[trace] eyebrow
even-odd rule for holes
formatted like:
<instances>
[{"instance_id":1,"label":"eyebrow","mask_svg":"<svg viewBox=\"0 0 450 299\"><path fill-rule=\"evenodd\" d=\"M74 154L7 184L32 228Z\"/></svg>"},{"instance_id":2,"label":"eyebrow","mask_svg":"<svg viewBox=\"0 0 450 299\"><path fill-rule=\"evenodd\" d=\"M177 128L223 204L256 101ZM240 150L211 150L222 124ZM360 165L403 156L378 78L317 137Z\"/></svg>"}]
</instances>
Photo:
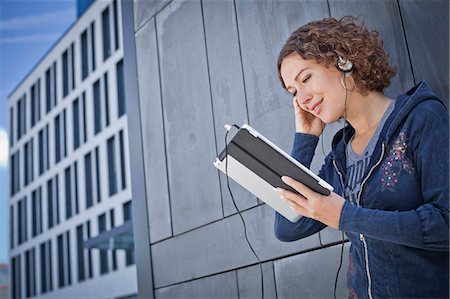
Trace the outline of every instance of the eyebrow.
<instances>
[{"instance_id":1,"label":"eyebrow","mask_svg":"<svg viewBox=\"0 0 450 299\"><path fill-rule=\"evenodd\" d=\"M307 67L303 69L298 72L294 79L294 81L297 81L297 79L300 75L300 74L306 70L307 69L309 68ZM294 88L290 86L286 86L286 90L291 89L289 88Z\"/></svg>"}]
</instances>

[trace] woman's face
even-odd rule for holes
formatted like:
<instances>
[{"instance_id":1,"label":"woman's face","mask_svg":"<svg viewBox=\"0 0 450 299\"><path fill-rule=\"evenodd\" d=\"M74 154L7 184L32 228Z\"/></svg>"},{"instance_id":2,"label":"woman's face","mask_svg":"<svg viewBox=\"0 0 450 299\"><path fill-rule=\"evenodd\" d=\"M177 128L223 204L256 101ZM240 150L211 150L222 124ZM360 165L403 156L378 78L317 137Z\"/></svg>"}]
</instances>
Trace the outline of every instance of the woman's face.
<instances>
[{"instance_id":1,"label":"woman's face","mask_svg":"<svg viewBox=\"0 0 450 299\"><path fill-rule=\"evenodd\" d=\"M344 115L345 105L345 90L340 81L343 77L343 73L339 71L333 66L327 68L323 63L319 64L314 59L306 60L296 53L292 53L282 60L280 69L280 73L287 90L294 96L302 109L320 118L324 123L328 124L336 121Z\"/></svg>"}]
</instances>

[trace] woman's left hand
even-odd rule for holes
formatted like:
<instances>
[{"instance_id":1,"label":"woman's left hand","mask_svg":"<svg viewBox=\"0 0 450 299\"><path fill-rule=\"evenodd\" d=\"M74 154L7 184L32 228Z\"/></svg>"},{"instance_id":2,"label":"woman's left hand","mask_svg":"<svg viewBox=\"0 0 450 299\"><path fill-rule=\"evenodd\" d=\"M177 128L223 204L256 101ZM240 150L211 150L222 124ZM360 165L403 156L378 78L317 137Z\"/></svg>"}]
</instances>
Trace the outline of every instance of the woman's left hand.
<instances>
[{"instance_id":1,"label":"woman's left hand","mask_svg":"<svg viewBox=\"0 0 450 299\"><path fill-rule=\"evenodd\" d=\"M293 210L302 215L316 220L334 228L339 229L339 225L341 212L345 202L345 199L333 192L328 196L322 195L312 190L303 184L287 176L283 176L282 181L294 189L301 194L294 193L288 190L281 188L276 188L276 192L278 192L281 198L289 204Z\"/></svg>"}]
</instances>

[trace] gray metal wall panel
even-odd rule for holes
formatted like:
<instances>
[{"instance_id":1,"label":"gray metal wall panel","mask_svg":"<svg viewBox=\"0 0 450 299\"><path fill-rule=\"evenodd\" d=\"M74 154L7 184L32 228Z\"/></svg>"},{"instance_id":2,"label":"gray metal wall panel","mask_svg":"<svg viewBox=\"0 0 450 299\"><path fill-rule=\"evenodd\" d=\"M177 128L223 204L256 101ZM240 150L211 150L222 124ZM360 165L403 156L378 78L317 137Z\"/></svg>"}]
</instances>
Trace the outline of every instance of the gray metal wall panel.
<instances>
[{"instance_id":1,"label":"gray metal wall panel","mask_svg":"<svg viewBox=\"0 0 450 299\"><path fill-rule=\"evenodd\" d=\"M277 288L277 294L279 299L290 298L320 298L324 299L329 298L333 298L334 284L337 271L339 266L341 245L337 245L331 247L302 254L279 260L274 262L275 276ZM336 298L348 298L348 291L346 287L346 274L348 266L348 255L349 243L344 246L343 262L339 277Z\"/></svg>"},{"instance_id":2,"label":"gray metal wall panel","mask_svg":"<svg viewBox=\"0 0 450 299\"><path fill-rule=\"evenodd\" d=\"M143 153L144 157L145 177L150 228L150 239L152 243L171 236L172 235L170 207L167 178L166 157L163 126L159 75L155 25L154 18L143 26L136 34L136 48L138 77L142 79L139 89L140 108L142 127L142 135L143 145L145 149Z\"/></svg>"},{"instance_id":3,"label":"gray metal wall panel","mask_svg":"<svg viewBox=\"0 0 450 299\"><path fill-rule=\"evenodd\" d=\"M205 298L238 298L238 293L236 277L236 272L234 271L229 272L188 282L164 288L158 289L155 292L155 298Z\"/></svg>"},{"instance_id":4,"label":"gray metal wall panel","mask_svg":"<svg viewBox=\"0 0 450 299\"><path fill-rule=\"evenodd\" d=\"M250 123L260 132L286 151L290 152L294 129L294 116L292 110L292 97L282 89L277 77L277 58L283 44L292 31L308 21L328 16L327 1L236 1L240 38L242 53Z\"/></svg>"},{"instance_id":5,"label":"gray metal wall panel","mask_svg":"<svg viewBox=\"0 0 450 299\"><path fill-rule=\"evenodd\" d=\"M154 273L154 283L157 288L204 276L235 269L255 263L256 259L245 241L243 225L238 215L232 216L182 235L152 245L152 257ZM278 241L273 235L273 210L267 206L263 205L242 213L246 223L248 237L257 254L261 260L267 260L320 246L317 235L306 238L295 242L285 243Z\"/></svg>"},{"instance_id":6,"label":"gray metal wall panel","mask_svg":"<svg viewBox=\"0 0 450 299\"><path fill-rule=\"evenodd\" d=\"M397 74L391 81L391 85L385 90L386 96L395 97L399 94L409 90L414 84L413 78L410 66L406 44L403 32L401 20L398 7L396 0L358 1L360 0L329 0L330 5L331 17L340 18L347 15L357 16L362 15L365 22L369 29L373 29L378 31L383 42L386 50L390 55L390 62L397 67Z\"/></svg>"},{"instance_id":7,"label":"gray metal wall panel","mask_svg":"<svg viewBox=\"0 0 450 299\"><path fill-rule=\"evenodd\" d=\"M246 102L243 80L234 3L233 1L222 1L208 0L203 2L203 6L206 40L208 55L211 92L214 114L216 137L216 142L218 146L218 153L224 148L225 142L224 138L226 131L224 128L225 123L232 124L234 123L240 125L248 122ZM247 209L257 204L257 199L230 179L230 184L236 204L240 210ZM224 214L226 216L236 212L227 188L226 177L223 175L220 176ZM229 134L229 139L233 137L233 132Z\"/></svg>"},{"instance_id":8,"label":"gray metal wall panel","mask_svg":"<svg viewBox=\"0 0 450 299\"><path fill-rule=\"evenodd\" d=\"M178 234L197 227L222 217L222 208L218 175L217 171L211 164L216 153L214 128L209 87L201 7L199 1L173 1L157 15L157 33L160 62L165 130L172 215L173 233Z\"/></svg>"},{"instance_id":9,"label":"gray metal wall panel","mask_svg":"<svg viewBox=\"0 0 450 299\"><path fill-rule=\"evenodd\" d=\"M160 10L172 0L134 0L134 16L135 14L134 21L135 31L138 31L143 24L151 19Z\"/></svg>"},{"instance_id":10,"label":"gray metal wall panel","mask_svg":"<svg viewBox=\"0 0 450 299\"><path fill-rule=\"evenodd\" d=\"M431 1L423 0L400 0L399 3L404 24L404 28L408 42L413 72L417 83L425 79L436 94L442 98L448 107L449 102L449 0L435 0Z\"/></svg>"},{"instance_id":11,"label":"gray metal wall panel","mask_svg":"<svg viewBox=\"0 0 450 299\"><path fill-rule=\"evenodd\" d=\"M239 298L243 299L262 298L261 285L261 269L259 265L244 268L237 270L237 274L239 293ZM276 298L276 291L274 271L273 262L265 263L262 264L264 287L264 298Z\"/></svg>"}]
</instances>

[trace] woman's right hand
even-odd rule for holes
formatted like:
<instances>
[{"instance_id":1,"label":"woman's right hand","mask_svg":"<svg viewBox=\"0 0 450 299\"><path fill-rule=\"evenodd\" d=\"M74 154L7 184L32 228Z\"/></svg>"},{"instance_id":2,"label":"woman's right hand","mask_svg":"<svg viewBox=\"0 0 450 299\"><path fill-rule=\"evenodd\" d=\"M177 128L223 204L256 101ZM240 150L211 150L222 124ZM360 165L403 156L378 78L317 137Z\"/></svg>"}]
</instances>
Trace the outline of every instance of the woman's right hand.
<instances>
[{"instance_id":1,"label":"woman's right hand","mask_svg":"<svg viewBox=\"0 0 450 299\"><path fill-rule=\"evenodd\" d=\"M302 108L299 104L296 97L293 98L293 103L295 114L295 125L297 133L302 133L311 134L319 137L322 133L325 127L325 123L322 122L320 118L307 111L307 107Z\"/></svg>"}]
</instances>

